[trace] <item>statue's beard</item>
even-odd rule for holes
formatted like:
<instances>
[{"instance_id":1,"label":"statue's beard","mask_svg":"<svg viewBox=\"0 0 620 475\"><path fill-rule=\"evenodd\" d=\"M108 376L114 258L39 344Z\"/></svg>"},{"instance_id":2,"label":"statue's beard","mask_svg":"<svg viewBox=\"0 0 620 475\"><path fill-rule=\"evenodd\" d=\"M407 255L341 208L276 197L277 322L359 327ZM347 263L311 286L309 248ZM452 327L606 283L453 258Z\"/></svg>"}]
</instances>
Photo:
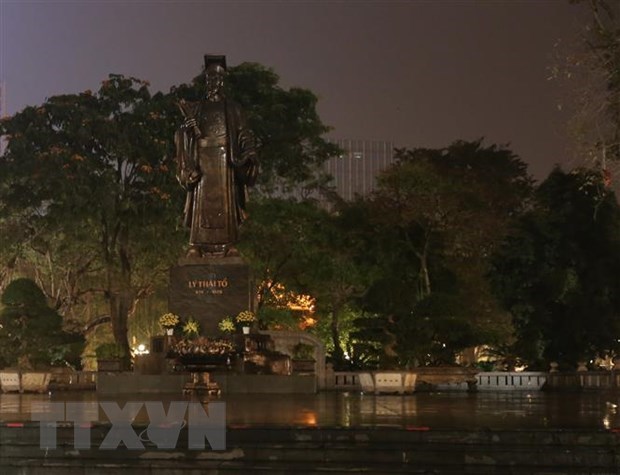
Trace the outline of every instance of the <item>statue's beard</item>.
<instances>
[{"instance_id":1,"label":"statue's beard","mask_svg":"<svg viewBox=\"0 0 620 475\"><path fill-rule=\"evenodd\" d=\"M223 99L223 92L222 88L218 87L213 87L215 88L208 88L206 98L211 101L214 101Z\"/></svg>"}]
</instances>

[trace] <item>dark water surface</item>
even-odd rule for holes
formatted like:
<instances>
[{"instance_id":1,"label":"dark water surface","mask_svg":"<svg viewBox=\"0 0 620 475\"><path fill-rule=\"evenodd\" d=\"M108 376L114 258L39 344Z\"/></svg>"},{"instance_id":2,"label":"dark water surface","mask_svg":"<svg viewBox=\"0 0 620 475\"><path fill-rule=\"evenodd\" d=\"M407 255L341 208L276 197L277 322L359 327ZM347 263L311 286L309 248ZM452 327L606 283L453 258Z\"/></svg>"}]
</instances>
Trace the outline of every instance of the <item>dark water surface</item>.
<instances>
[{"instance_id":1,"label":"dark water surface","mask_svg":"<svg viewBox=\"0 0 620 475\"><path fill-rule=\"evenodd\" d=\"M364 395L357 393L334 393L274 395L259 394L229 395L210 400L226 402L226 423L233 427L284 426L307 427L401 427L415 430L434 429L550 429L620 429L620 416L618 412L620 393L616 392L504 392L454 392L418 393L410 395ZM209 399L176 395L136 395L116 397L98 395L94 392L59 392L50 394L0 394L0 422L5 423L31 420L31 413L38 412L49 402L80 401L92 403L91 420L105 422L106 417L97 402L112 401L122 408L127 401L161 401L166 409L171 401L193 400L202 402L208 411ZM149 423L146 411L142 410L135 419L135 423Z\"/></svg>"}]
</instances>

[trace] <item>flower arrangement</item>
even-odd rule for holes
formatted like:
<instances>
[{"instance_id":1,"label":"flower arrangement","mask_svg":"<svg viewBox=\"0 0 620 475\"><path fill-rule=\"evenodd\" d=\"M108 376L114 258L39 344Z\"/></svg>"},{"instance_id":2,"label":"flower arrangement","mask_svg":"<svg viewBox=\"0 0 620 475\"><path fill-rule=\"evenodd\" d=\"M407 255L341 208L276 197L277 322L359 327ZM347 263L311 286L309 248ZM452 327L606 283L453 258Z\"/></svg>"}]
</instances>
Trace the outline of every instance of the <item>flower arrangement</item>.
<instances>
[{"instance_id":1,"label":"flower arrangement","mask_svg":"<svg viewBox=\"0 0 620 475\"><path fill-rule=\"evenodd\" d=\"M159 325L165 329L170 329L175 327L179 324L180 320L178 316L172 313L164 313L159 319Z\"/></svg>"},{"instance_id":2,"label":"flower arrangement","mask_svg":"<svg viewBox=\"0 0 620 475\"><path fill-rule=\"evenodd\" d=\"M219 330L225 333L230 333L234 332L235 328L235 326L232 318L230 317L226 317L219 322L218 325Z\"/></svg>"},{"instance_id":3,"label":"flower arrangement","mask_svg":"<svg viewBox=\"0 0 620 475\"><path fill-rule=\"evenodd\" d=\"M239 313L236 317L236 322L240 324L246 324L248 325L253 322L256 321L256 317L254 313L248 310Z\"/></svg>"},{"instance_id":4,"label":"flower arrangement","mask_svg":"<svg viewBox=\"0 0 620 475\"><path fill-rule=\"evenodd\" d=\"M183 339L177 342L171 349L174 354L182 356L190 356L194 355L198 356L203 355L225 355L234 352L234 345L230 342L226 340L216 339L209 339L205 337L200 337L191 340Z\"/></svg>"},{"instance_id":5,"label":"flower arrangement","mask_svg":"<svg viewBox=\"0 0 620 475\"><path fill-rule=\"evenodd\" d=\"M200 330L200 326L198 322L194 319L191 316L184 324L182 329L184 334L188 336L189 337L198 335Z\"/></svg>"}]
</instances>

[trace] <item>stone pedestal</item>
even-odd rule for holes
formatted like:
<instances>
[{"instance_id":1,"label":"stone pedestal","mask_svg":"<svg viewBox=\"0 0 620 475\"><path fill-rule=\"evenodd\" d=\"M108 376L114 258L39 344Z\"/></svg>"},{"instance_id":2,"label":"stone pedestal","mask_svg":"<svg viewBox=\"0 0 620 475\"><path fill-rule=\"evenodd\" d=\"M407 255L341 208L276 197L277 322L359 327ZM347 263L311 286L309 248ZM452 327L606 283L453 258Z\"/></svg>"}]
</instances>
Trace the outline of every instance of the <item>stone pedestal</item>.
<instances>
[{"instance_id":1,"label":"stone pedestal","mask_svg":"<svg viewBox=\"0 0 620 475\"><path fill-rule=\"evenodd\" d=\"M240 257L221 257L219 258L181 258L177 266L170 269L169 300L169 310L185 319L191 316L200 323L202 334L208 336L219 334L218 322L227 316L235 317L242 310L253 309L253 293L249 267Z\"/></svg>"}]
</instances>

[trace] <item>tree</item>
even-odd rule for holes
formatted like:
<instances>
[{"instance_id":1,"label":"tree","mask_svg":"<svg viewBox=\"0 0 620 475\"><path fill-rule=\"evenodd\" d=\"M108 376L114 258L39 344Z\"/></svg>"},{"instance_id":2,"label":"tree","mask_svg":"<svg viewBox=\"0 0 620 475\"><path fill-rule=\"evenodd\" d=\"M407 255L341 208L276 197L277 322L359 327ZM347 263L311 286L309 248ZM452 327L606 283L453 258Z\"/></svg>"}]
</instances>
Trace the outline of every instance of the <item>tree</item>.
<instances>
[{"instance_id":1,"label":"tree","mask_svg":"<svg viewBox=\"0 0 620 475\"><path fill-rule=\"evenodd\" d=\"M524 163L509 150L495 146L483 147L481 141L460 142L443 149L397 150L398 162L380 176L378 189L367 199L369 256L380 270L364 299L365 309L372 315L381 315L384 322L381 338L386 354L413 362L404 354L417 352L406 350L407 346L419 346L423 344L411 331L421 336L420 325L426 325L438 344L454 343L447 351L455 352L467 345L492 339L498 332L492 330L506 330L502 314L489 290L484 277L491 252L506 232L511 221L526 205L532 184ZM443 295L456 304L446 305L433 295L438 292ZM465 338L449 335L451 327L457 333L457 323ZM431 355L417 362L438 360ZM458 308L467 308L469 313L455 312ZM452 321L452 325L443 324L439 320ZM378 333L375 321L371 326Z\"/></svg>"},{"instance_id":2,"label":"tree","mask_svg":"<svg viewBox=\"0 0 620 475\"><path fill-rule=\"evenodd\" d=\"M175 102L181 98L190 99L199 96L203 81L196 79L193 85L181 85L168 94L151 94L145 81L112 74L98 91L52 97L39 107L30 107L1 122L0 132L7 140L7 147L0 161L0 233L15 249L6 259L27 258L43 287L70 316L88 295L102 295L107 302L115 340L128 352L127 321L139 301L149 295L166 276L168 267L180 253L185 235L179 226L183 194L174 177L172 137L182 119ZM314 170L336 149L319 136L326 130L315 112L316 98L310 91L296 88L287 91L278 86L278 77L271 71L255 64L247 64L230 69L229 92L249 109L251 125L260 141L260 158L265 172L261 179L265 190L275 189L279 181L287 186L298 182L311 183L315 178ZM21 232L7 235L8 226L13 226Z\"/></svg>"},{"instance_id":3,"label":"tree","mask_svg":"<svg viewBox=\"0 0 620 475\"><path fill-rule=\"evenodd\" d=\"M316 109L318 99L310 90L296 87L285 90L279 84L279 77L273 70L256 63L243 63L235 67L228 68L226 83L227 96L238 102L247 114L248 124L257 140L261 171L258 180L258 190L269 196L280 195L297 189L323 189L330 179L323 170L321 166L329 157L338 155L339 149L334 145L326 141L322 136L331 129L322 123ZM183 84L173 89L174 96L180 99L195 101L204 96L206 88L203 75L194 78L190 84Z\"/></svg>"},{"instance_id":4,"label":"tree","mask_svg":"<svg viewBox=\"0 0 620 475\"><path fill-rule=\"evenodd\" d=\"M365 270L358 265L356 255L359 250L355 243L354 222L343 214L330 213L314 202L285 199L265 198L251 204L252 218L244 228L241 250L253 265L256 275L261 283L259 295L259 312L265 313L267 308L278 307L280 302L274 302L273 289L285 289L296 294L309 295L316 303L314 312L321 324L328 327L328 341L334 363L338 366L343 364L344 358L342 323L356 296L361 294L367 285Z\"/></svg>"},{"instance_id":5,"label":"tree","mask_svg":"<svg viewBox=\"0 0 620 475\"><path fill-rule=\"evenodd\" d=\"M516 228L502 244L493 258L492 282L495 292L512 315L517 336L514 351L532 365L553 361L573 365L583 359L618 351L617 335L620 330L620 289L617 277L620 267L620 209L613 193L605 191L600 175L594 171L582 169L567 173L556 168L537 190L533 209L520 219Z\"/></svg>"},{"instance_id":6,"label":"tree","mask_svg":"<svg viewBox=\"0 0 620 475\"><path fill-rule=\"evenodd\" d=\"M299 202L292 199L276 198L264 198L253 201L249 206L249 214L253 217L244 224L240 245L240 250L249 261L259 285L258 302L259 311L264 305L269 305L273 289L280 285L290 290L301 290L297 277L305 271L304 264L307 260L306 256L313 253L307 248L313 234L322 228L327 218L327 213L310 201Z\"/></svg>"},{"instance_id":7,"label":"tree","mask_svg":"<svg viewBox=\"0 0 620 475\"><path fill-rule=\"evenodd\" d=\"M614 0L571 0L572 3L585 4L591 20L585 26L577 43L571 44L569 49L552 69L553 77L568 82L570 96L566 102L573 115L569 124L579 150L579 159L584 159L587 165L600 168L604 179L609 186L612 179L612 172L618 172L620 157L620 4Z\"/></svg>"},{"instance_id":8,"label":"tree","mask_svg":"<svg viewBox=\"0 0 620 475\"><path fill-rule=\"evenodd\" d=\"M17 364L28 367L46 365L51 364L55 357L65 358L70 356L77 357L77 363L83 346L83 339L78 335L62 332L62 317L52 308L47 305L45 296L39 287L32 281L28 279L16 279L9 284L0 298L4 308L0 312L0 366L12 366Z\"/></svg>"},{"instance_id":9,"label":"tree","mask_svg":"<svg viewBox=\"0 0 620 475\"><path fill-rule=\"evenodd\" d=\"M91 274L94 290L103 294L108 302L114 337L128 352L127 320L138 298L148 291L149 281L137 282L135 276L154 276L158 266L165 267L169 246L176 244L175 216L181 205L174 197L176 188L170 176L169 144L164 137L172 137L172 119L175 113L169 100L163 94L151 95L145 82L112 74L97 92L52 97L39 107L29 107L2 123L2 133L9 138L1 163L3 213L8 216L18 216L28 224L30 245L61 260L67 253L77 256L78 279Z\"/></svg>"}]
</instances>

